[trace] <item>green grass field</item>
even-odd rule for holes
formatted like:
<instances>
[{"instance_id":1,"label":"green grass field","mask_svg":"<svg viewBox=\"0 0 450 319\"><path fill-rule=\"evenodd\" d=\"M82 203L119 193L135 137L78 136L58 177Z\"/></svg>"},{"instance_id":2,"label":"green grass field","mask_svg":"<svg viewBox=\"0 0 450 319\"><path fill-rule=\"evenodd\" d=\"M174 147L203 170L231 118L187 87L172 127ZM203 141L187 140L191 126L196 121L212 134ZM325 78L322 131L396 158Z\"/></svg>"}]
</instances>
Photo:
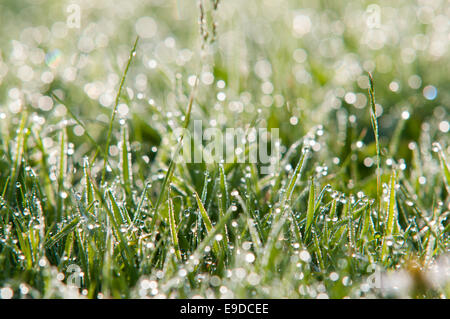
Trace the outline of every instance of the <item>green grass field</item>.
<instances>
[{"instance_id":1,"label":"green grass field","mask_svg":"<svg viewBox=\"0 0 450 319\"><path fill-rule=\"evenodd\" d=\"M0 298L449 298L450 292L449 216L450 212L450 4L446 0L354 1L272 0L106 1L1 0L0 13ZM230 128L243 128L246 144L229 160L190 162L178 158L188 144L195 153L207 147L207 138L190 138L199 122L223 135ZM265 173L261 161L240 163L237 158L251 153L251 129L278 129L279 141L269 135L268 146L279 146L279 156L271 155L272 169ZM182 137L175 133L185 127Z\"/></svg>"}]
</instances>

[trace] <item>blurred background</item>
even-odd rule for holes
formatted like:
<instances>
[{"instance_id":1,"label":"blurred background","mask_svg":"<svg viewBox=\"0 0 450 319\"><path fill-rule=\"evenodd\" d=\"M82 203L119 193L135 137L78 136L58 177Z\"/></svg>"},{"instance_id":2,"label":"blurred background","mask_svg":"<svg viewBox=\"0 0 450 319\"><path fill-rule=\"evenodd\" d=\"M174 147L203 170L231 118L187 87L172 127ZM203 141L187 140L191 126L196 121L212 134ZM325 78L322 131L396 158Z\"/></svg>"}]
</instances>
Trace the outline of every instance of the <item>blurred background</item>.
<instances>
[{"instance_id":1,"label":"blurred background","mask_svg":"<svg viewBox=\"0 0 450 319\"><path fill-rule=\"evenodd\" d=\"M197 76L200 80L193 111L192 119L202 119L207 126L242 127L254 122L259 127L279 128L284 150L307 134L311 139L316 163L326 172L342 173L342 179L333 181L335 188L351 189L356 183L362 188L374 178L375 148L370 119L367 72L371 72L375 80L376 106L384 157L388 165L399 165L408 176L410 167L430 160L433 141L438 141L449 152L450 66L449 44L450 10L449 0L394 1L291 1L287 0L207 1L154 0L150 1L88 1L2 0L0 7L0 124L3 145L7 145L14 136L23 111L29 112L33 131L39 132L43 145L49 151L49 166L55 165L59 130L66 126L69 139L69 156L74 167L81 165L83 156L91 156L95 148L64 106L53 98L53 93L84 122L90 133L101 146L105 142L109 119L123 72L136 36L140 37L135 58L130 68L118 109L118 123L128 123L137 184L142 186L149 172L158 172L149 165L157 155L166 160L174 143L169 132L181 126L188 98ZM39 162L42 155L30 139L29 160ZM113 142L108 155L118 160L119 149ZM437 173L438 161L422 169ZM7 161L1 161L0 165L7 170ZM374 192L371 182L366 192ZM417 188L425 183L418 178ZM94 175L102 168L93 168Z\"/></svg>"}]
</instances>

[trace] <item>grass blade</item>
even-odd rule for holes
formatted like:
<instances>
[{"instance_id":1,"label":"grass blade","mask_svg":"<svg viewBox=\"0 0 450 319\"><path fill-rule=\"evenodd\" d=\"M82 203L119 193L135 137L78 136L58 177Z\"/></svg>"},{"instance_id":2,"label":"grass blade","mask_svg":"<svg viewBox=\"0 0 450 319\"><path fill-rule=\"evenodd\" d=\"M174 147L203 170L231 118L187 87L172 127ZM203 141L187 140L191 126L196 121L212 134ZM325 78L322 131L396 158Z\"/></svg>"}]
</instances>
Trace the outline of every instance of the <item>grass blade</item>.
<instances>
[{"instance_id":1,"label":"grass blade","mask_svg":"<svg viewBox=\"0 0 450 319\"><path fill-rule=\"evenodd\" d=\"M315 189L314 180L312 177L310 188L308 201L308 205L306 217L307 218L306 223L305 234L307 234L310 230L312 223L314 219L315 205Z\"/></svg>"},{"instance_id":2,"label":"grass blade","mask_svg":"<svg viewBox=\"0 0 450 319\"><path fill-rule=\"evenodd\" d=\"M18 132L16 139L16 146L15 150L13 163L11 177L9 185L10 185L10 197L11 197L15 187L19 168L22 161L22 158L26 141L26 137L25 128L27 121L27 112L23 112L21 120L19 127Z\"/></svg>"},{"instance_id":3,"label":"grass blade","mask_svg":"<svg viewBox=\"0 0 450 319\"><path fill-rule=\"evenodd\" d=\"M433 142L433 147L436 151L437 150L440 162L441 168L443 172L443 178L444 184L447 190L447 193L450 194L450 172L449 165L447 161L443 150L440 144L436 142L434 144Z\"/></svg>"},{"instance_id":4,"label":"grass blade","mask_svg":"<svg viewBox=\"0 0 450 319\"><path fill-rule=\"evenodd\" d=\"M305 148L305 149L302 150L302 153L300 158L297 164L293 174L288 184L286 195L285 199L288 201L291 199L295 186L297 182L300 177L304 167L305 161L309 153L309 150Z\"/></svg>"},{"instance_id":5,"label":"grass blade","mask_svg":"<svg viewBox=\"0 0 450 319\"><path fill-rule=\"evenodd\" d=\"M204 223L208 234L210 234L212 232L213 226L206 210L204 207L203 203L202 203L200 198L196 192L194 194L203 220ZM219 253L219 247L216 241L214 241L213 248L214 251L217 256Z\"/></svg>"},{"instance_id":6,"label":"grass blade","mask_svg":"<svg viewBox=\"0 0 450 319\"><path fill-rule=\"evenodd\" d=\"M174 213L173 202L171 197L170 194L168 199L169 215L169 220L171 236L173 245L175 250L175 254L178 260L181 262L182 258L179 246L178 239L177 229L175 219Z\"/></svg>"},{"instance_id":7,"label":"grass blade","mask_svg":"<svg viewBox=\"0 0 450 319\"><path fill-rule=\"evenodd\" d=\"M387 218L383 243L382 250L382 260L385 261L387 257L387 252L388 248L387 241L392 239L394 229L395 217L395 200L396 192L395 188L396 180L396 174L395 169L391 175L390 181L389 194L389 199L387 211Z\"/></svg>"},{"instance_id":8,"label":"grass blade","mask_svg":"<svg viewBox=\"0 0 450 319\"><path fill-rule=\"evenodd\" d=\"M104 154L107 155L109 150L110 143L112 131L112 127L114 122L121 94L132 60L135 55L136 49L138 42L139 38L137 36L131 51L123 74L121 80L118 91L116 96L115 101L110 120L108 130L106 142ZM106 172L106 168L107 158L105 158L103 167L102 172L101 184L103 184Z\"/></svg>"},{"instance_id":9,"label":"grass blade","mask_svg":"<svg viewBox=\"0 0 450 319\"><path fill-rule=\"evenodd\" d=\"M69 234L76 228L80 220L80 217L76 217L59 232L50 238L48 240L45 244L45 248L50 248L60 240L60 239Z\"/></svg>"},{"instance_id":10,"label":"grass blade","mask_svg":"<svg viewBox=\"0 0 450 319\"><path fill-rule=\"evenodd\" d=\"M126 199L127 207L132 207L132 199L131 190L133 178L131 162L131 155L128 132L128 128L126 125L122 125L121 134L122 139L119 145L120 153L120 167L122 183L126 194Z\"/></svg>"},{"instance_id":11,"label":"grass blade","mask_svg":"<svg viewBox=\"0 0 450 319\"><path fill-rule=\"evenodd\" d=\"M64 200L65 196L63 196L64 188L64 182L66 174L67 168L67 134L64 128L60 133L60 158L59 165L58 182L57 207L57 211L56 222L61 220L64 208Z\"/></svg>"},{"instance_id":12,"label":"grass blade","mask_svg":"<svg viewBox=\"0 0 450 319\"><path fill-rule=\"evenodd\" d=\"M376 146L377 169L376 173L377 177L377 196L378 214L378 219L379 218L381 214L382 188L381 190L381 152L379 140L379 131L377 118L375 97L374 82L371 72L368 73L369 79L369 87L368 89L370 101L370 110L371 122L374 133ZM377 224L378 220L377 218Z\"/></svg>"}]
</instances>

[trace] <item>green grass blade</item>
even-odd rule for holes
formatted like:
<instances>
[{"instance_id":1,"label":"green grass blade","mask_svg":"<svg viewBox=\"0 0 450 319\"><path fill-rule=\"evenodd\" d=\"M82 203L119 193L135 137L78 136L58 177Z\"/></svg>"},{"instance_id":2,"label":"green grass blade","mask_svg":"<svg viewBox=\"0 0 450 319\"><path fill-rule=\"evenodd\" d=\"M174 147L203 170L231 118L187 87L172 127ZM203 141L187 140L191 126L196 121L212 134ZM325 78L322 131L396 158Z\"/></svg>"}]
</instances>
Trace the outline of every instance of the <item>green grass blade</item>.
<instances>
[{"instance_id":1,"label":"green grass blade","mask_svg":"<svg viewBox=\"0 0 450 319\"><path fill-rule=\"evenodd\" d=\"M131 63L136 52L136 48L138 43L139 38L137 36L131 51L124 71L121 80L117 94L115 100L113 109L111 115L108 129L106 142L104 154L107 155L108 153L111 139L112 129L115 118L117 111L117 107L118 107L121 94ZM105 177L106 171L107 158L105 158L103 167L102 172L102 179L102 185Z\"/></svg>"},{"instance_id":2,"label":"green grass blade","mask_svg":"<svg viewBox=\"0 0 450 319\"><path fill-rule=\"evenodd\" d=\"M447 190L447 193L450 194L450 171L448 162L447 162L445 154L440 144L436 142L434 144L433 142L433 147L437 150L443 175L443 178L444 184Z\"/></svg>"},{"instance_id":3,"label":"green grass blade","mask_svg":"<svg viewBox=\"0 0 450 319\"><path fill-rule=\"evenodd\" d=\"M134 225L139 219L141 214L142 206L146 197L147 196L149 204L151 209L154 208L151 206L153 206L150 200L147 195L147 191L150 185L150 183L146 183L144 187L144 189L141 196L141 199L136 210L135 214L133 218L132 225Z\"/></svg>"},{"instance_id":4,"label":"green grass blade","mask_svg":"<svg viewBox=\"0 0 450 319\"><path fill-rule=\"evenodd\" d=\"M222 163L219 164L220 180L220 189L222 197L221 198L222 212L226 212L229 206L229 199L228 190L225 172L224 167Z\"/></svg>"},{"instance_id":5,"label":"green grass blade","mask_svg":"<svg viewBox=\"0 0 450 319\"><path fill-rule=\"evenodd\" d=\"M395 188L396 180L396 174L395 169L391 175L390 181L389 192L389 198L387 210L387 218L383 243L382 250L382 261L386 260L387 256L388 249L387 240L392 240L392 236L394 231L395 215L395 200L396 192Z\"/></svg>"},{"instance_id":6,"label":"green grass blade","mask_svg":"<svg viewBox=\"0 0 450 319\"><path fill-rule=\"evenodd\" d=\"M66 176L67 166L67 135L64 128L60 133L60 157L58 169L58 183L57 206L58 204L57 211L57 221L60 221L63 216L64 204L64 198L63 194L64 190L64 181Z\"/></svg>"},{"instance_id":7,"label":"green grass blade","mask_svg":"<svg viewBox=\"0 0 450 319\"><path fill-rule=\"evenodd\" d=\"M377 169L376 176L377 174L377 196L378 214L378 218L380 217L381 213L382 194L381 179L381 149L379 139L379 132L377 116L376 107L375 96L374 81L371 73L368 73L369 79L369 88L368 88L370 104L370 114L372 127L374 132L376 147Z\"/></svg>"},{"instance_id":8,"label":"green grass blade","mask_svg":"<svg viewBox=\"0 0 450 319\"><path fill-rule=\"evenodd\" d=\"M128 129L126 125L123 125L121 132L122 140L120 146L120 152L121 164L120 162L122 182L128 194L131 189L132 178L131 161L131 155L128 137Z\"/></svg>"},{"instance_id":9,"label":"green grass blade","mask_svg":"<svg viewBox=\"0 0 450 319\"><path fill-rule=\"evenodd\" d=\"M10 183L10 197L11 197L15 187L19 168L22 161L23 154L25 146L26 140L25 125L26 127L28 117L27 112L23 112L16 139L16 145L13 162Z\"/></svg>"},{"instance_id":10,"label":"green grass blade","mask_svg":"<svg viewBox=\"0 0 450 319\"><path fill-rule=\"evenodd\" d=\"M210 219L208 214L200 198L196 192L195 191L194 195L196 199L202 218L206 228L208 234L212 233L213 227L213 226ZM219 247L216 240L215 242L214 240L213 249L216 255L220 254L219 253Z\"/></svg>"},{"instance_id":11,"label":"green grass blade","mask_svg":"<svg viewBox=\"0 0 450 319\"><path fill-rule=\"evenodd\" d=\"M126 222L124 217L119 207L115 198L111 191L112 190L108 190L108 194L112 208L112 212L113 212L116 223L120 226Z\"/></svg>"},{"instance_id":12,"label":"green grass blade","mask_svg":"<svg viewBox=\"0 0 450 319\"><path fill-rule=\"evenodd\" d=\"M286 192L286 199L288 202L291 198L295 187L297 182L300 178L304 167L305 161L309 153L309 149L304 149L298 162L291 178L288 184L288 186Z\"/></svg>"},{"instance_id":13,"label":"green grass blade","mask_svg":"<svg viewBox=\"0 0 450 319\"><path fill-rule=\"evenodd\" d=\"M204 207L202 202L197 193L194 193L199 209L204 223L208 233L212 230L213 227L210 219Z\"/></svg>"},{"instance_id":14,"label":"green grass blade","mask_svg":"<svg viewBox=\"0 0 450 319\"><path fill-rule=\"evenodd\" d=\"M94 200L94 192L90 181L89 166L89 162L88 158L85 158L83 164L83 170L85 185L85 204L87 208Z\"/></svg>"},{"instance_id":15,"label":"green grass blade","mask_svg":"<svg viewBox=\"0 0 450 319\"><path fill-rule=\"evenodd\" d=\"M306 223L305 234L309 233L312 224L314 219L315 205L315 189L314 180L312 177L310 188L308 201L308 205L306 217Z\"/></svg>"},{"instance_id":16,"label":"green grass blade","mask_svg":"<svg viewBox=\"0 0 450 319\"><path fill-rule=\"evenodd\" d=\"M80 219L80 217L76 217L59 232L50 238L49 238L45 244L45 248L50 248L57 243L60 239L69 234L78 226Z\"/></svg>"},{"instance_id":17,"label":"green grass blade","mask_svg":"<svg viewBox=\"0 0 450 319\"><path fill-rule=\"evenodd\" d=\"M179 247L177 230L174 213L173 203L172 199L169 194L168 202L169 212L169 222L172 241L175 250L175 254L178 260L181 261L182 259L181 252Z\"/></svg>"}]
</instances>

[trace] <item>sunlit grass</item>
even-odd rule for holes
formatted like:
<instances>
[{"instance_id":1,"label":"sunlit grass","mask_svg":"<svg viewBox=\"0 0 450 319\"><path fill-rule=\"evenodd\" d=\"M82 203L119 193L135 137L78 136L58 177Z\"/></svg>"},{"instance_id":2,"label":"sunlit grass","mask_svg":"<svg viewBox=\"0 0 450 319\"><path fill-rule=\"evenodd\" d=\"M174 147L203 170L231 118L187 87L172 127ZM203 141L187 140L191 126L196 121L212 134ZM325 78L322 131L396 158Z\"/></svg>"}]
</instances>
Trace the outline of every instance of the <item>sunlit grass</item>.
<instances>
[{"instance_id":1,"label":"sunlit grass","mask_svg":"<svg viewBox=\"0 0 450 319\"><path fill-rule=\"evenodd\" d=\"M386 297L447 298L450 292L449 235L450 190L448 73L442 66L449 64L447 2L381 1L374 7L366 3L300 1L229 1L201 1L199 7L188 1L149 1L129 1L116 5L103 0L81 8L81 29L67 28L65 11L58 2L47 1L31 14L24 1L4 1L0 6L0 33L5 40L0 43L0 294L1 298L135 298L154 297L177 298L333 298ZM245 128L279 128L281 158L271 174L261 174L261 164L220 162L190 163L176 160L194 133L194 120L202 120L204 128ZM173 134L177 129L184 129L182 137ZM240 152L251 153L248 144ZM192 152L202 151L195 143Z\"/></svg>"}]
</instances>

